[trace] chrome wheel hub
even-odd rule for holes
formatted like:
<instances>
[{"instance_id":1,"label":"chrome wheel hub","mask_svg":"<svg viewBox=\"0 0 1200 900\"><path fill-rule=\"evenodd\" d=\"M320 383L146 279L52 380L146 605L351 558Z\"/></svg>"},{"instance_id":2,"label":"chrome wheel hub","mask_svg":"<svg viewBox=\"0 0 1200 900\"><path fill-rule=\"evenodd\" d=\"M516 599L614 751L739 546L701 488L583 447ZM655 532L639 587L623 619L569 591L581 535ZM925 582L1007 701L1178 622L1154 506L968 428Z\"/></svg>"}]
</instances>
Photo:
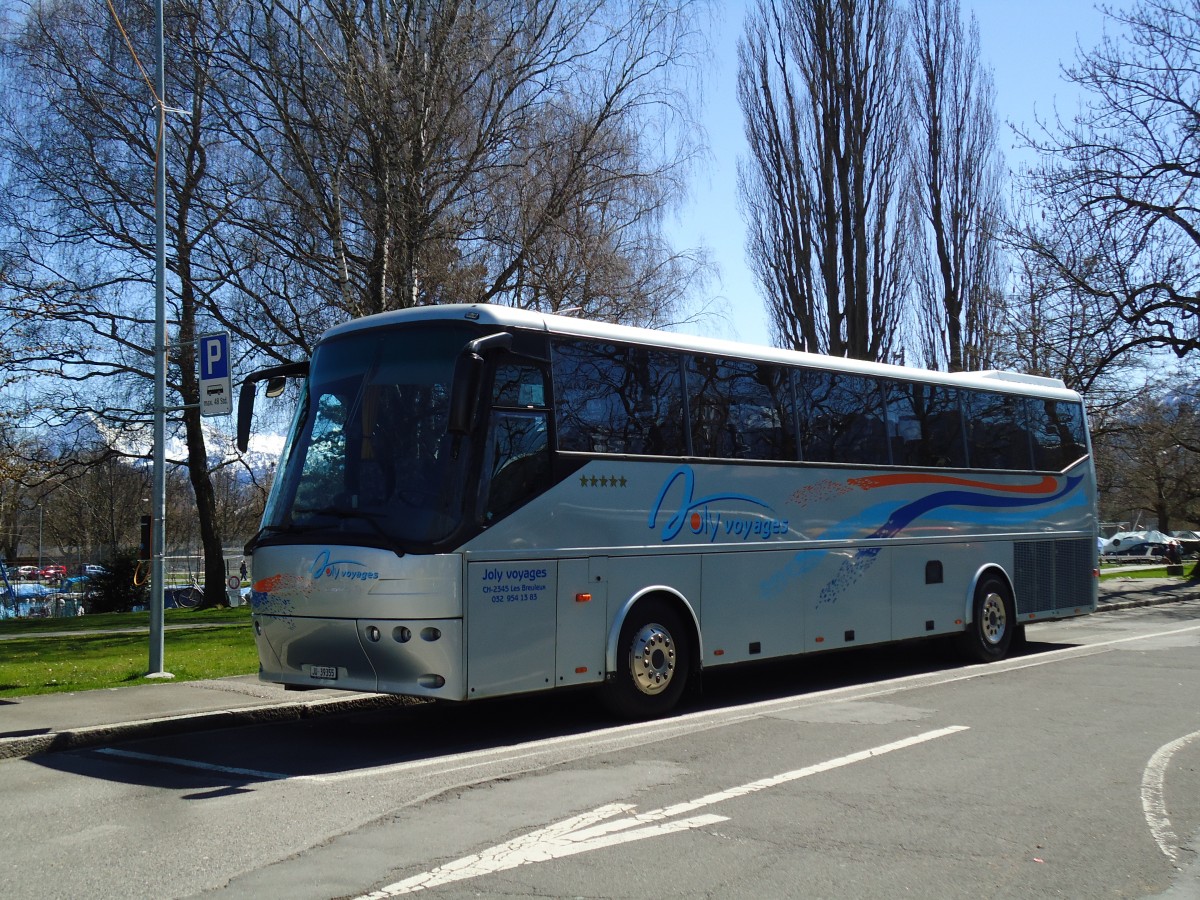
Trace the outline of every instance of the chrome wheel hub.
<instances>
[{"instance_id":1,"label":"chrome wheel hub","mask_svg":"<svg viewBox=\"0 0 1200 900\"><path fill-rule=\"evenodd\" d=\"M675 645L670 633L660 624L648 623L635 635L630 650L630 669L635 685L640 692L649 695L661 693L668 687L674 674L676 660Z\"/></svg>"},{"instance_id":2,"label":"chrome wheel hub","mask_svg":"<svg viewBox=\"0 0 1200 900\"><path fill-rule=\"evenodd\" d=\"M995 593L989 593L984 600L981 610L980 632L987 642L994 645L1001 642L1005 634L1007 623L1005 603L1002 597Z\"/></svg>"}]
</instances>

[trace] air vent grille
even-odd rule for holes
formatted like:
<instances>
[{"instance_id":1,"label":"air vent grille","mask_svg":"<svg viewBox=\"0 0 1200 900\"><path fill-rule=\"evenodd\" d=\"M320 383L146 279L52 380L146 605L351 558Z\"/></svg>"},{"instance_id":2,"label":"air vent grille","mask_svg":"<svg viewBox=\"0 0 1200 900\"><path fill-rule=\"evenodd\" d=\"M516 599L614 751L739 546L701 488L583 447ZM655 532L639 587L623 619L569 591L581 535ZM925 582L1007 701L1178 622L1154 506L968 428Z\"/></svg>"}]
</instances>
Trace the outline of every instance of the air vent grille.
<instances>
[{"instance_id":1,"label":"air vent grille","mask_svg":"<svg viewBox=\"0 0 1200 900\"><path fill-rule=\"evenodd\" d=\"M1094 546L1088 538L1041 541L1024 541L1015 543L1014 568L1017 612L1019 616L1065 608L1089 606L1092 601L1092 572L1094 564Z\"/></svg>"}]
</instances>

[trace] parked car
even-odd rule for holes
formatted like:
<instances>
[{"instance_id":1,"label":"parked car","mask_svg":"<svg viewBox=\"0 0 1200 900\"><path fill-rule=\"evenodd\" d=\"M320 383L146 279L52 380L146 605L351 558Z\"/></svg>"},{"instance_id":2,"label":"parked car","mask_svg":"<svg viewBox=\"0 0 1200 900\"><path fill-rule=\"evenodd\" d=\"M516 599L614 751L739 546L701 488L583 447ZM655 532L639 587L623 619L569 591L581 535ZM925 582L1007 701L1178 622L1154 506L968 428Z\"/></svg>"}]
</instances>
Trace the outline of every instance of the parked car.
<instances>
[{"instance_id":1,"label":"parked car","mask_svg":"<svg viewBox=\"0 0 1200 900\"><path fill-rule=\"evenodd\" d=\"M59 580L65 577L67 573L66 567L61 565L45 565L39 572L40 578L44 580L55 581Z\"/></svg>"},{"instance_id":2,"label":"parked car","mask_svg":"<svg viewBox=\"0 0 1200 900\"><path fill-rule=\"evenodd\" d=\"M81 574L85 576L91 576L107 574L108 570L104 566L96 564L87 564L82 566Z\"/></svg>"},{"instance_id":3,"label":"parked car","mask_svg":"<svg viewBox=\"0 0 1200 900\"><path fill-rule=\"evenodd\" d=\"M34 565L25 565L17 568L16 573L17 577L24 580L29 580L37 578L39 573L38 567Z\"/></svg>"}]
</instances>

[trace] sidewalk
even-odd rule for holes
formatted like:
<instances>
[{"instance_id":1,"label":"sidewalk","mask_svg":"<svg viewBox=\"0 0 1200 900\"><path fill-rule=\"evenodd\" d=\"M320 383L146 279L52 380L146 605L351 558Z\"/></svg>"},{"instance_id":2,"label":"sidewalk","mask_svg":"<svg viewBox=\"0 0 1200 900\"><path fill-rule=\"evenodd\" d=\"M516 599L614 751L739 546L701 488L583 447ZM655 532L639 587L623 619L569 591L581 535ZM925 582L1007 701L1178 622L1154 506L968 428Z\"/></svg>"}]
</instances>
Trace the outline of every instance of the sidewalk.
<instances>
[{"instance_id":1,"label":"sidewalk","mask_svg":"<svg viewBox=\"0 0 1200 900\"><path fill-rule=\"evenodd\" d=\"M119 741L274 721L283 721L409 703L411 698L323 689L297 692L261 682L253 674L205 681L170 682L70 693L45 694L0 701L0 760L35 755L43 752L85 748Z\"/></svg>"},{"instance_id":2,"label":"sidewalk","mask_svg":"<svg viewBox=\"0 0 1200 900\"><path fill-rule=\"evenodd\" d=\"M323 689L301 692L285 691L281 686L261 683L256 676L240 676L215 680L145 685L81 692L40 695L0 701L0 759L32 756L44 752L78 749L121 741L266 722L292 720L411 703L409 698ZM1121 578L1102 582L1099 612L1200 599L1200 584L1193 581L1182 585L1178 580Z\"/></svg>"}]
</instances>

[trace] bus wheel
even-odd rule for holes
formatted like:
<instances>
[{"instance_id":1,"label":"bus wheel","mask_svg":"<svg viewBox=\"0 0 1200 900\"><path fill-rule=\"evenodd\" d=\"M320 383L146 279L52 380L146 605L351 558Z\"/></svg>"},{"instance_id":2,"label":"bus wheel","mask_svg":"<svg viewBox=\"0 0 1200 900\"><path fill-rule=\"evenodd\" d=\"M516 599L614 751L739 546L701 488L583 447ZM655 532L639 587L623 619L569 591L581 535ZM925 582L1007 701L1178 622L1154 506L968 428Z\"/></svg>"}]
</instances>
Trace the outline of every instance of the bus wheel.
<instances>
[{"instance_id":1,"label":"bus wheel","mask_svg":"<svg viewBox=\"0 0 1200 900\"><path fill-rule=\"evenodd\" d=\"M623 624L618 643L617 671L615 681L605 684L602 696L606 706L620 716L632 719L645 719L663 715L676 705L685 690L691 664L689 638L682 620L670 606L661 601L651 600L636 605Z\"/></svg>"},{"instance_id":2,"label":"bus wheel","mask_svg":"<svg viewBox=\"0 0 1200 900\"><path fill-rule=\"evenodd\" d=\"M982 662L993 662L1004 658L1008 653L1018 626L1011 592L1005 580L996 575L987 575L977 584L973 605L973 620L962 636L962 645L969 659Z\"/></svg>"}]
</instances>

